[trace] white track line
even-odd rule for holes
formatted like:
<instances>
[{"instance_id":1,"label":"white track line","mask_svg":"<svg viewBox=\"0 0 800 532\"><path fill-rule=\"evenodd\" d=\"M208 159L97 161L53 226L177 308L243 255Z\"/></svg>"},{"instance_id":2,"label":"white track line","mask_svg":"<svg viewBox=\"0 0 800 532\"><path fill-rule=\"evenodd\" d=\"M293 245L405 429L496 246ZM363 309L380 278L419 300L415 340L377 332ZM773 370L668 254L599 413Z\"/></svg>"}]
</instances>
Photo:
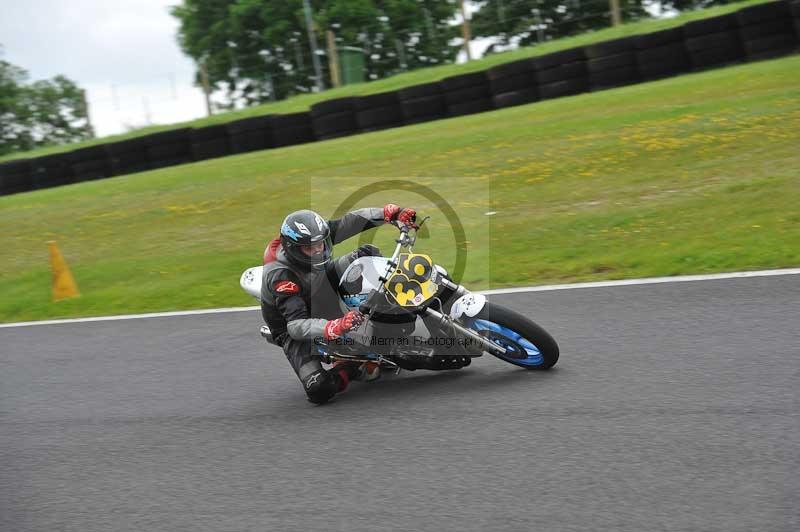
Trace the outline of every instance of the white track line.
<instances>
[{"instance_id":1,"label":"white track line","mask_svg":"<svg viewBox=\"0 0 800 532\"><path fill-rule=\"evenodd\" d=\"M717 274L662 277L581 283L525 287L489 290L479 292L485 295L491 295L593 288L670 283L747 278L790 275L800 275L800 268L785 269L727 273ZM0 328L6 328L60 324L153 318L252 311L259 310L259 305L250 307L240 307L141 314L97 317L55 320L48 320L0 324Z\"/></svg>"}]
</instances>

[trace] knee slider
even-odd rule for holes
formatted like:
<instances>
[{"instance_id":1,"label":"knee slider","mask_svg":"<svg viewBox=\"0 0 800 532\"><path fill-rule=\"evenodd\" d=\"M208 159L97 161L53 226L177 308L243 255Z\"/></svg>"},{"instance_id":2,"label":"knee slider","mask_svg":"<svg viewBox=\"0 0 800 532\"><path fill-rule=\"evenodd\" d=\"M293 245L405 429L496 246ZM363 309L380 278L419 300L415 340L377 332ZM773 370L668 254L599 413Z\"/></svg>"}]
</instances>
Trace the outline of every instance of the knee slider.
<instances>
[{"instance_id":1,"label":"knee slider","mask_svg":"<svg viewBox=\"0 0 800 532\"><path fill-rule=\"evenodd\" d=\"M324 404L339 391L340 385L334 377L326 370L319 370L308 376L303 382L304 388L310 402L317 404Z\"/></svg>"}]
</instances>

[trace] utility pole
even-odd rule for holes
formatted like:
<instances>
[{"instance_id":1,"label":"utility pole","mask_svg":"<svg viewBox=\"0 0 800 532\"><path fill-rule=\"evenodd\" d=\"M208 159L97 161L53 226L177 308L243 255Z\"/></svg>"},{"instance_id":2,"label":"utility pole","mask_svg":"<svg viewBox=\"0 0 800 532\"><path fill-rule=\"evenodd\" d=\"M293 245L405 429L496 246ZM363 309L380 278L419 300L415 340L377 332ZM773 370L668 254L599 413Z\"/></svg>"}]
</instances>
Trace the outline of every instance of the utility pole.
<instances>
[{"instance_id":1,"label":"utility pole","mask_svg":"<svg viewBox=\"0 0 800 532\"><path fill-rule=\"evenodd\" d=\"M610 10L611 10L612 26L618 26L622 24L622 18L621 16L619 0L609 0Z\"/></svg>"},{"instance_id":2,"label":"utility pole","mask_svg":"<svg viewBox=\"0 0 800 532\"><path fill-rule=\"evenodd\" d=\"M465 0L460 0L460 4L463 21L462 24L462 35L464 42L464 49L466 53L467 61L471 61L472 57L470 49L471 33L469 21L465 4Z\"/></svg>"},{"instance_id":3,"label":"utility pole","mask_svg":"<svg viewBox=\"0 0 800 532\"><path fill-rule=\"evenodd\" d=\"M320 92L324 90L324 83L322 78L321 67L317 51L318 49L313 24L311 8L309 0L303 0L305 19L311 50L312 60L314 68L317 85L317 90Z\"/></svg>"},{"instance_id":4,"label":"utility pole","mask_svg":"<svg viewBox=\"0 0 800 532\"><path fill-rule=\"evenodd\" d=\"M81 100L83 113L86 119L86 128L89 138L95 138L95 133L91 121L87 96L85 89L81 89L80 92L81 96Z\"/></svg>"},{"instance_id":5,"label":"utility pole","mask_svg":"<svg viewBox=\"0 0 800 532\"><path fill-rule=\"evenodd\" d=\"M327 42L328 60L332 86L335 88L341 86L341 78L339 69L337 49L336 50L335 34L331 29L326 31Z\"/></svg>"},{"instance_id":6,"label":"utility pole","mask_svg":"<svg viewBox=\"0 0 800 532\"><path fill-rule=\"evenodd\" d=\"M200 73L201 77L201 81L205 98L207 112L207 116L212 116L212 110L210 98L211 91L208 77L207 72L205 65L205 61L202 61L199 65Z\"/></svg>"}]
</instances>

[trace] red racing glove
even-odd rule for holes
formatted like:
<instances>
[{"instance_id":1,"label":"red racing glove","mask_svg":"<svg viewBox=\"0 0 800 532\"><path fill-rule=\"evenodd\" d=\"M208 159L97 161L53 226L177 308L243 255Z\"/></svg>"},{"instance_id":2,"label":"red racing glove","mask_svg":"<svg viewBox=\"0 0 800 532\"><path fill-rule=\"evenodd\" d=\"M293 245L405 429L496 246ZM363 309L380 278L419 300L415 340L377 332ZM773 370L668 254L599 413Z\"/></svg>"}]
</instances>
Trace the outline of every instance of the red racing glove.
<instances>
[{"instance_id":1,"label":"red racing glove","mask_svg":"<svg viewBox=\"0 0 800 532\"><path fill-rule=\"evenodd\" d=\"M364 321L365 317L364 315L357 311L350 311L340 318L328 321L324 328L324 336L326 340L332 340L340 337L347 332L356 329Z\"/></svg>"},{"instance_id":2,"label":"red racing glove","mask_svg":"<svg viewBox=\"0 0 800 532\"><path fill-rule=\"evenodd\" d=\"M402 208L395 204L388 204L384 206L384 219L387 223L395 221L413 228L419 227L415 224L416 218L416 211L411 208Z\"/></svg>"}]
</instances>

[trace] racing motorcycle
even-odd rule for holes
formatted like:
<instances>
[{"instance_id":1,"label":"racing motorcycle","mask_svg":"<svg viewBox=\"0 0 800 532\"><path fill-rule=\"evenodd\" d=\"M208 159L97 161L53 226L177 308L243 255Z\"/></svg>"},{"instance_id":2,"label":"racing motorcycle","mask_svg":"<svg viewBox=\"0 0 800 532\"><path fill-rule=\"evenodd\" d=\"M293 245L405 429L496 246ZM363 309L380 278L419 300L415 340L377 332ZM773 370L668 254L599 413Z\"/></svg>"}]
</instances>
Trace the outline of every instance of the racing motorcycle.
<instances>
[{"instance_id":1,"label":"racing motorcycle","mask_svg":"<svg viewBox=\"0 0 800 532\"><path fill-rule=\"evenodd\" d=\"M400 232L396 247L391 257L369 256L358 258L347 267L339 280L338 291L344 312L357 309L367 317L359 328L334 341L315 340L321 361L329 364L337 360L378 363L383 368L399 371L414 357L451 357L455 349L462 361L461 368L486 352L510 364L533 370L546 370L555 365L559 357L559 347L550 334L528 318L488 300L484 295L471 292L451 279L444 268L434 263L430 256L413 252L418 230L428 218L415 227L394 223ZM260 301L263 266L248 268L241 276L240 284L245 291ZM268 326L264 325L259 332L269 342L275 344ZM386 334L390 330L396 334Z\"/></svg>"}]
</instances>

